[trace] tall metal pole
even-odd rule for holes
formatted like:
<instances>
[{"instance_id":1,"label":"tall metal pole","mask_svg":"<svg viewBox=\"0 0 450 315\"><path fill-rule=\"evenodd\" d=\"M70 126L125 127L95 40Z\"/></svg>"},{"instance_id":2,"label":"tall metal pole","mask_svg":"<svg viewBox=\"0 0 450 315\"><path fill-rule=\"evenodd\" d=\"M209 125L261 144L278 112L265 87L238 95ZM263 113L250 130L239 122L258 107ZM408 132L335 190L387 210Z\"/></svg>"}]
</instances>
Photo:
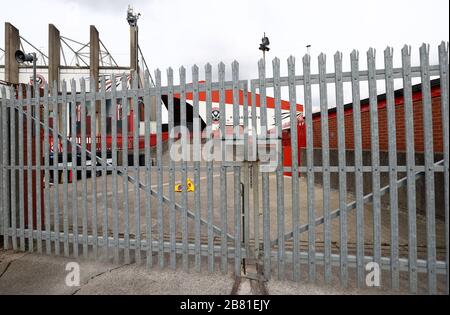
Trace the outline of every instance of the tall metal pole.
<instances>
[{"instance_id":1,"label":"tall metal pole","mask_svg":"<svg viewBox=\"0 0 450 315\"><path fill-rule=\"evenodd\" d=\"M36 53L32 52L33 58L33 78L32 93L32 97L36 98L36 86L37 84L36 79L37 81L36 66L37 60ZM31 113L32 117L35 117L35 113L36 109L34 109L40 105L36 103L35 102L35 106L33 106L30 104L31 109ZM32 135L34 138L35 134L35 128L32 128ZM37 93L39 93L39 86L37 89ZM32 127L34 124L32 120L32 122Z\"/></svg>"},{"instance_id":2,"label":"tall metal pole","mask_svg":"<svg viewBox=\"0 0 450 315\"><path fill-rule=\"evenodd\" d=\"M32 54L33 56L33 90L35 93L36 85L36 76L37 78L36 71L36 63L37 59L36 57L36 53L33 52Z\"/></svg>"},{"instance_id":3,"label":"tall metal pole","mask_svg":"<svg viewBox=\"0 0 450 315\"><path fill-rule=\"evenodd\" d=\"M265 55L266 50L264 49L262 50L263 54L263 58L264 64L266 64ZM263 37L264 39L266 36L265 31Z\"/></svg>"}]
</instances>

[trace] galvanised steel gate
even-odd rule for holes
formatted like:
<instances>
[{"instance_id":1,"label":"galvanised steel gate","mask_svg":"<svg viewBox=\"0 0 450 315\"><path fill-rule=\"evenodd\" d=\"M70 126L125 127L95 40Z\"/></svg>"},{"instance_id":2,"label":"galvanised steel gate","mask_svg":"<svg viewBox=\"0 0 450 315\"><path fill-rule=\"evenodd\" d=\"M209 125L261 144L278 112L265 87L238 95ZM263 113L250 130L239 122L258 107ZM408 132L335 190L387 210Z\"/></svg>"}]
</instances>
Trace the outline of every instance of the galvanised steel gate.
<instances>
[{"instance_id":1,"label":"galvanised steel gate","mask_svg":"<svg viewBox=\"0 0 450 315\"><path fill-rule=\"evenodd\" d=\"M429 46L420 47L420 66L411 66L411 50L406 45L402 51L402 68L394 68L392 48L384 51L384 69L377 69L374 49L367 51L367 70L361 70L358 52L351 52L349 73L343 71L345 61L339 52L334 55L334 73L327 72L325 55L318 56L318 74L312 74L311 56L303 56L300 76L293 56L287 60L287 76L281 76L280 59L272 61L273 78L266 77L267 66L262 59L259 63L259 78L251 81L239 80L239 64L232 63L231 81L226 81L225 64L219 63L215 82L211 65L206 64L204 81L199 81L199 67L192 67L192 83L186 83L186 69L179 68L179 83L175 86L172 68L167 70L167 83L163 86L160 71L155 72L155 85L151 85L148 72L141 84L135 74L130 88L124 75L117 87L113 80L109 90L103 77L97 93L95 81L70 82L70 92L65 81L61 83L61 92L47 87L33 98L29 87L3 87L1 93L1 230L3 248L76 257L93 257L107 260L142 263L152 266L201 270L228 272L230 262L235 275L240 275L248 264L260 264L258 279L272 278L332 283L337 275L342 286L366 287L367 263L376 263L382 270L381 285L396 289L409 286L411 293L426 288L430 293L449 292L449 215L448 44L442 43L438 50L439 65L429 65ZM297 103L304 104L306 147L297 149L300 143L298 124L302 119ZM370 149L365 150L364 118L368 115ZM439 102L435 103L431 82L439 77ZM395 86L401 86L402 107L399 111ZM386 161L380 146L384 138L387 142ZM424 213L417 207L419 198L424 198ZM361 97L366 91L368 95L366 112ZM288 97L288 109L282 107L282 96ZM291 155L291 166L284 163L287 153ZM404 210L400 205L403 194L407 202ZM331 143L336 142L336 160ZM380 129L383 118L388 129ZM442 151L435 155L436 142ZM320 114L313 113L315 106L320 107ZM421 83L418 92L412 82ZM414 152L420 144L424 152ZM335 107L332 120L329 107ZM350 99L352 104L344 106L344 101ZM420 104L416 110L417 91Z\"/></svg>"}]
</instances>

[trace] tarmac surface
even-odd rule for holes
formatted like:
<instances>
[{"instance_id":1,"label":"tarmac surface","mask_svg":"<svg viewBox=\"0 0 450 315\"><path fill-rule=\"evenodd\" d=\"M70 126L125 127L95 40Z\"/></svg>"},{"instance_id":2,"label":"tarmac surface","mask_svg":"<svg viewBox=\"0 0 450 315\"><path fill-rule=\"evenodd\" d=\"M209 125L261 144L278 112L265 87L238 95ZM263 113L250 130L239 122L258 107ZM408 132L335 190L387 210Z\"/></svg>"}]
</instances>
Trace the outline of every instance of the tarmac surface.
<instances>
[{"instance_id":1,"label":"tarmac surface","mask_svg":"<svg viewBox=\"0 0 450 315\"><path fill-rule=\"evenodd\" d=\"M377 289L342 289L338 285L332 286L271 280L264 284L264 292L254 281L243 278L237 279L230 274L224 275L219 272L210 273L183 272L180 267L174 271L169 269L159 270L157 266L147 271L145 266L133 263L128 265L115 265L99 261L87 260L76 260L80 265L80 285L71 287L66 285L66 278L69 272L65 270L67 264L75 259L41 255L33 253L15 253L11 251L0 251L0 295L10 294L81 295L205 295L217 295L288 294L314 295L329 294L388 294L393 293Z\"/></svg>"}]
</instances>

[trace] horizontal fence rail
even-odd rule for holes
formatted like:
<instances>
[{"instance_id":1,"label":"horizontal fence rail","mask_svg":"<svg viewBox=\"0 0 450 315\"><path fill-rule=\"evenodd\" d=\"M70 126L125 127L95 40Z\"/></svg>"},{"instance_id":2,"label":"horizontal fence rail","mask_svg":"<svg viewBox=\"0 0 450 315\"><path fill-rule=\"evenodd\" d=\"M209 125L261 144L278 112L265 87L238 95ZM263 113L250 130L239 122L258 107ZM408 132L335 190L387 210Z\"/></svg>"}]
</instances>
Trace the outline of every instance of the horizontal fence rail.
<instances>
[{"instance_id":1,"label":"horizontal fence rail","mask_svg":"<svg viewBox=\"0 0 450 315\"><path fill-rule=\"evenodd\" d=\"M122 263L145 264L148 269L152 267L227 273L264 281L274 278L299 282L338 283L344 287L377 287L433 294L449 293L449 96L448 43L442 42L437 49L439 64L430 66L430 47L424 44L419 49L419 65L412 66L411 47L405 46L401 52L401 68L394 68L396 52L388 47L379 60L374 49L368 49L365 65L357 50L346 56L338 52L332 57L333 68L323 53L315 60L307 54L298 62L292 55L284 62L276 58L270 64L261 59L257 64L258 78L251 80L241 80L239 62L186 69L155 71L155 83L150 85L150 74L123 76L118 84L107 85L103 77L97 86L92 79L87 87L85 80L55 83L38 91L24 85L1 87L0 92L0 183L0 232L3 249L97 259ZM346 57L350 69L342 69Z\"/></svg>"}]
</instances>

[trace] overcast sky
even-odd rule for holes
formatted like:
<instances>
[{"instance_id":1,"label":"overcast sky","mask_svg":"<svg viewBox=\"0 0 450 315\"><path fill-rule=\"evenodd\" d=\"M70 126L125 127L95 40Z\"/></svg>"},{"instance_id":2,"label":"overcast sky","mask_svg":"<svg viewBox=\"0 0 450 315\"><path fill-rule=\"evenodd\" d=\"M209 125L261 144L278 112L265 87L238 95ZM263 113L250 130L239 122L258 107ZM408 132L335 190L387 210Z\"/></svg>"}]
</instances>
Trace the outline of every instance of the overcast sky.
<instances>
[{"instance_id":1,"label":"overcast sky","mask_svg":"<svg viewBox=\"0 0 450 315\"><path fill-rule=\"evenodd\" d=\"M373 46L377 51L377 66L383 66L383 51L388 44L394 48L396 66L400 65L400 49L405 43L412 46L414 63L418 65L418 49L422 42L431 44L431 62L437 62L437 46L441 40L449 41L449 0L378 0L374 1L348 0L335 1L331 0L298 1L292 0L188 0L81 0L77 1L29 0L24 1L1 1L0 22L9 21L19 29L22 36L47 52L47 41L48 23L53 23L59 28L61 35L85 42L89 41L89 25L95 24L102 40L120 65L129 65L129 28L125 17L128 4L132 4L141 15L139 21L140 45L151 70L159 68L165 73L165 69L170 66L176 70L181 64L189 69L196 62L202 71L205 62L210 62L215 68L218 62L223 61L228 65L235 59L239 61L241 77L245 79L257 78L257 61L261 56L258 45L265 30L271 42L268 58L279 57L282 63L282 74L286 74L286 59L291 54L296 56L298 71L301 71L301 58L305 53L305 45L312 45L313 70L317 69L317 56L321 51L327 54L328 71L333 71L333 54L338 50L344 52L344 69L349 67L349 54L353 48L360 51L361 67L365 68L365 55L368 48ZM0 46L4 44L4 30L0 34Z\"/></svg>"}]
</instances>

